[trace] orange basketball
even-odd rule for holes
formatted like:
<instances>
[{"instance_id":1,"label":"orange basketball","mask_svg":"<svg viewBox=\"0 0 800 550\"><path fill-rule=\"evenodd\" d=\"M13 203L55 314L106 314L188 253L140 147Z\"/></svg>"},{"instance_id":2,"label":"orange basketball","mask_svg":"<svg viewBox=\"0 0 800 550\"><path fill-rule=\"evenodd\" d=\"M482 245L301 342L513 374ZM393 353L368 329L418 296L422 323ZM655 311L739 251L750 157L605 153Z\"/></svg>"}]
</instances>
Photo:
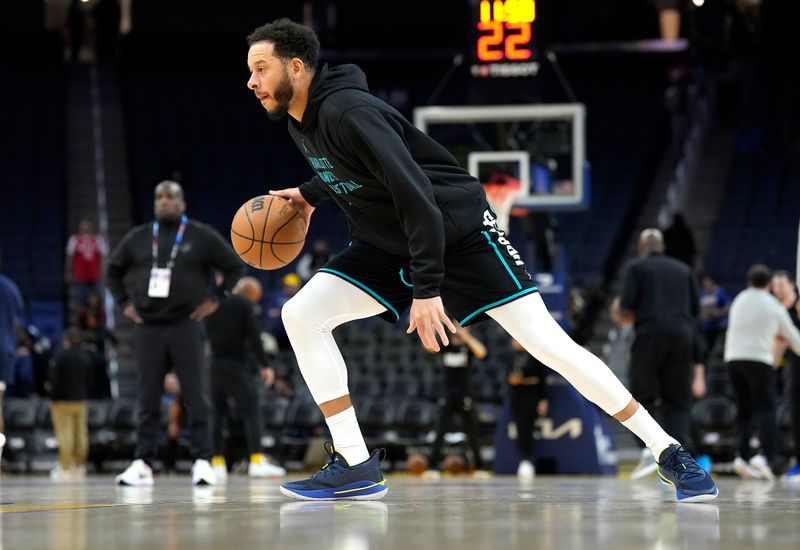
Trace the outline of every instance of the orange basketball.
<instances>
[{"instance_id":1,"label":"orange basketball","mask_svg":"<svg viewBox=\"0 0 800 550\"><path fill-rule=\"evenodd\" d=\"M306 230L305 223L295 208L286 200L276 196L266 195L252 198L241 206L231 222L231 239L234 249L241 259L250 265L259 269L271 270L283 267L296 258L304 246Z\"/></svg>"},{"instance_id":2,"label":"orange basketball","mask_svg":"<svg viewBox=\"0 0 800 550\"><path fill-rule=\"evenodd\" d=\"M443 469L448 472L452 474L459 474L464 472L466 464L462 456L456 455L448 455L444 460L443 465Z\"/></svg>"},{"instance_id":3,"label":"orange basketball","mask_svg":"<svg viewBox=\"0 0 800 550\"><path fill-rule=\"evenodd\" d=\"M406 465L407 471L412 475L420 475L426 471L428 467L428 461L426 457L420 454L412 454L407 457Z\"/></svg>"}]
</instances>

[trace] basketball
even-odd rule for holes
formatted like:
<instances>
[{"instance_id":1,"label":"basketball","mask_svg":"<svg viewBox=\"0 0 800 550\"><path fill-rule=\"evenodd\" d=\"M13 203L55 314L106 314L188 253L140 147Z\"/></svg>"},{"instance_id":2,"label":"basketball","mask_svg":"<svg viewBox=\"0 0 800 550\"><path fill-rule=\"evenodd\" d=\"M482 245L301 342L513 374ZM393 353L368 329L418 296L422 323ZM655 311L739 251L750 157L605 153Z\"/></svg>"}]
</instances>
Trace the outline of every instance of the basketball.
<instances>
[{"instance_id":1,"label":"basketball","mask_svg":"<svg viewBox=\"0 0 800 550\"><path fill-rule=\"evenodd\" d=\"M407 471L412 475L420 475L427 470L428 466L428 461L426 457L420 454L412 454L407 457L406 465Z\"/></svg>"},{"instance_id":2,"label":"basketball","mask_svg":"<svg viewBox=\"0 0 800 550\"><path fill-rule=\"evenodd\" d=\"M444 460L443 465L443 469L448 472L452 474L459 474L465 471L465 461L461 456L457 455L448 455Z\"/></svg>"},{"instance_id":3,"label":"basketball","mask_svg":"<svg viewBox=\"0 0 800 550\"><path fill-rule=\"evenodd\" d=\"M259 269L269 270L278 269L285 266L297 257L304 246L306 229L304 220L300 217L299 213L287 200L276 196L265 195L251 198L239 208L231 223L231 240L235 251L244 262Z\"/></svg>"}]
</instances>

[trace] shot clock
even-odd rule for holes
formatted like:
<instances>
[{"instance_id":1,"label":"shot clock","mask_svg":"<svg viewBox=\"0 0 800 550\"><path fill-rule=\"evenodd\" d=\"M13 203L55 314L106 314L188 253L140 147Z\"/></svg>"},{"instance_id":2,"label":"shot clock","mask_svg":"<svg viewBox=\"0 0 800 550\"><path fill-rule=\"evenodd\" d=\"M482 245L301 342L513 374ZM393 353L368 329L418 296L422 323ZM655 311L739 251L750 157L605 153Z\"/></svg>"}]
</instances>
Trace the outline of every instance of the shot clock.
<instances>
[{"instance_id":1,"label":"shot clock","mask_svg":"<svg viewBox=\"0 0 800 550\"><path fill-rule=\"evenodd\" d=\"M481 0L478 4L476 18L476 37L473 50L476 63L471 66L471 74L476 77L506 77L533 76L538 72L539 64L534 60L533 25L536 18L536 0Z\"/></svg>"}]
</instances>

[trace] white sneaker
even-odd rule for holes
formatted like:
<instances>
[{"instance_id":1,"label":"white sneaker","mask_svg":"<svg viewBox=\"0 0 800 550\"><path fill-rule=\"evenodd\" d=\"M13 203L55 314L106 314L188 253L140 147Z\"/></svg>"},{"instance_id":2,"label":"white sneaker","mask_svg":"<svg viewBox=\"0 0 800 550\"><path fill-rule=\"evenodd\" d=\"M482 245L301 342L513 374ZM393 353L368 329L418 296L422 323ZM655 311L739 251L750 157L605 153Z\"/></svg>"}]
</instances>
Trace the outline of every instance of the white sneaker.
<instances>
[{"instance_id":1,"label":"white sneaker","mask_svg":"<svg viewBox=\"0 0 800 550\"><path fill-rule=\"evenodd\" d=\"M429 469L422 473L422 479L431 480L437 480L441 479L441 471L433 469Z\"/></svg>"},{"instance_id":2,"label":"white sneaker","mask_svg":"<svg viewBox=\"0 0 800 550\"><path fill-rule=\"evenodd\" d=\"M528 460L522 460L519 464L517 472L517 477L521 480L530 480L534 479L535 475L535 468L532 463Z\"/></svg>"},{"instance_id":3,"label":"white sneaker","mask_svg":"<svg viewBox=\"0 0 800 550\"><path fill-rule=\"evenodd\" d=\"M152 486L154 482L151 468L141 459L136 459L131 464L122 474L118 475L115 479L116 484L120 485L137 487L144 486Z\"/></svg>"},{"instance_id":4,"label":"white sneaker","mask_svg":"<svg viewBox=\"0 0 800 550\"><path fill-rule=\"evenodd\" d=\"M740 457L737 456L732 465L733 471L743 479L762 479L763 477L761 472L749 464Z\"/></svg>"},{"instance_id":5,"label":"white sneaker","mask_svg":"<svg viewBox=\"0 0 800 550\"><path fill-rule=\"evenodd\" d=\"M202 459L197 459L192 466L192 484L196 486L199 485L216 485L216 478L214 470L213 470L209 461Z\"/></svg>"},{"instance_id":6,"label":"white sneaker","mask_svg":"<svg viewBox=\"0 0 800 550\"><path fill-rule=\"evenodd\" d=\"M759 454L754 456L750 459L749 464L752 468L759 472L764 479L770 480L774 480L775 476L771 469L765 456Z\"/></svg>"},{"instance_id":7,"label":"white sneaker","mask_svg":"<svg viewBox=\"0 0 800 550\"><path fill-rule=\"evenodd\" d=\"M640 461L631 473L631 480L635 480L642 479L656 472L658 465L652 453L649 448L644 448L641 453Z\"/></svg>"},{"instance_id":8,"label":"white sneaker","mask_svg":"<svg viewBox=\"0 0 800 550\"><path fill-rule=\"evenodd\" d=\"M74 480L85 480L86 476L86 466L85 465L81 466L77 466L71 469L70 472Z\"/></svg>"},{"instance_id":9,"label":"white sneaker","mask_svg":"<svg viewBox=\"0 0 800 550\"><path fill-rule=\"evenodd\" d=\"M228 473L226 465L213 465L212 468L216 481L221 483L227 481Z\"/></svg>"},{"instance_id":10,"label":"white sneaker","mask_svg":"<svg viewBox=\"0 0 800 550\"><path fill-rule=\"evenodd\" d=\"M53 468L50 472L50 479L55 482L60 483L69 482L75 480L72 470L66 470L62 468L60 464Z\"/></svg>"},{"instance_id":11,"label":"white sneaker","mask_svg":"<svg viewBox=\"0 0 800 550\"><path fill-rule=\"evenodd\" d=\"M265 460L258 463L250 462L248 468L248 476L254 478L276 478L286 476L286 470L282 467L268 462Z\"/></svg>"}]
</instances>

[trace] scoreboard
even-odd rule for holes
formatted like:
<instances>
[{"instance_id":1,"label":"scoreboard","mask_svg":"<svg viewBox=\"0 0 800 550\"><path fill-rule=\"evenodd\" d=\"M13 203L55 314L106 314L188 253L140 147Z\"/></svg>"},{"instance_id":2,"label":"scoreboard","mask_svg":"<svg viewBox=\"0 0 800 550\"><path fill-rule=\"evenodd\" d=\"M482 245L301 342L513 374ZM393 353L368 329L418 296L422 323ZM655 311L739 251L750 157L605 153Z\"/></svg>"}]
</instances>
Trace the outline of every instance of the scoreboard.
<instances>
[{"instance_id":1,"label":"scoreboard","mask_svg":"<svg viewBox=\"0 0 800 550\"><path fill-rule=\"evenodd\" d=\"M516 77L535 76L539 69L539 63L535 60L534 37L534 23L536 19L536 0L481 0L477 6L477 12L474 17L476 36L473 49L474 64L469 68L473 77Z\"/></svg>"}]
</instances>

